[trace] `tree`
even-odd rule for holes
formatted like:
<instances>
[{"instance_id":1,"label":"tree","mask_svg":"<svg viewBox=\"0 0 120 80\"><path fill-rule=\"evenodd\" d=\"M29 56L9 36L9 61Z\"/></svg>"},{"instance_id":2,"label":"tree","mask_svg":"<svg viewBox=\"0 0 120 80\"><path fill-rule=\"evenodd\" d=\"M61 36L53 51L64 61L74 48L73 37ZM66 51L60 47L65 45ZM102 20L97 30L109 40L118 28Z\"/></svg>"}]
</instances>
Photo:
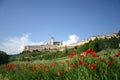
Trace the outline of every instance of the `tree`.
<instances>
[{"instance_id":1,"label":"tree","mask_svg":"<svg viewBox=\"0 0 120 80\"><path fill-rule=\"evenodd\" d=\"M79 52L83 52L88 49L89 49L89 43L86 43L82 45L78 48Z\"/></svg>"},{"instance_id":2,"label":"tree","mask_svg":"<svg viewBox=\"0 0 120 80\"><path fill-rule=\"evenodd\" d=\"M1 51L0 52L0 65L8 62L8 58L9 58L7 54L5 52Z\"/></svg>"},{"instance_id":3,"label":"tree","mask_svg":"<svg viewBox=\"0 0 120 80\"><path fill-rule=\"evenodd\" d=\"M99 43L98 45L97 40L93 40L95 41L90 41L89 44L89 49L94 50L96 52L100 51L99 48Z\"/></svg>"}]
</instances>

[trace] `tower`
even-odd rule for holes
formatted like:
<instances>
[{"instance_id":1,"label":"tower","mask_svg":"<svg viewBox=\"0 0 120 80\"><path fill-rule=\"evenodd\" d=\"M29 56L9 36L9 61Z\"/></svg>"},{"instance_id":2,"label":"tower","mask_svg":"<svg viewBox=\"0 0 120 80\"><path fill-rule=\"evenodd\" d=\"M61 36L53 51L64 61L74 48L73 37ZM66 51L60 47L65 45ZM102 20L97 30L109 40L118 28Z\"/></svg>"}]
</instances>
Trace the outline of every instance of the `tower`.
<instances>
[{"instance_id":1,"label":"tower","mask_svg":"<svg viewBox=\"0 0 120 80\"><path fill-rule=\"evenodd\" d=\"M50 45L54 45L54 37L52 35L51 39L50 43L52 44Z\"/></svg>"}]
</instances>

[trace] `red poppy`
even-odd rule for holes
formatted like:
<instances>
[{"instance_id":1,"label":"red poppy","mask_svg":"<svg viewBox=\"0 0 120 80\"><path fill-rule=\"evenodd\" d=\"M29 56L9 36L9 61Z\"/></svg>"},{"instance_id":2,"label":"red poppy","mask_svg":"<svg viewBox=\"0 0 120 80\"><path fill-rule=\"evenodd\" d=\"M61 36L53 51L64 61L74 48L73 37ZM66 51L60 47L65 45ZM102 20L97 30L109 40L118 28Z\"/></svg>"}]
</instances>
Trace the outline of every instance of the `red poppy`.
<instances>
[{"instance_id":1,"label":"red poppy","mask_svg":"<svg viewBox=\"0 0 120 80\"><path fill-rule=\"evenodd\" d=\"M7 66L6 64L6 69L9 70L10 69L14 69L18 67L14 64L8 64Z\"/></svg>"},{"instance_id":2,"label":"red poppy","mask_svg":"<svg viewBox=\"0 0 120 80\"><path fill-rule=\"evenodd\" d=\"M100 56L94 53L93 55L92 53L92 57L95 58L96 58Z\"/></svg>"},{"instance_id":3,"label":"red poppy","mask_svg":"<svg viewBox=\"0 0 120 80\"><path fill-rule=\"evenodd\" d=\"M67 71L71 69L71 67L69 66L63 69L66 71Z\"/></svg>"},{"instance_id":4,"label":"red poppy","mask_svg":"<svg viewBox=\"0 0 120 80\"><path fill-rule=\"evenodd\" d=\"M120 49L117 54L120 55Z\"/></svg>"},{"instance_id":5,"label":"red poppy","mask_svg":"<svg viewBox=\"0 0 120 80\"><path fill-rule=\"evenodd\" d=\"M90 53L92 55L96 54L92 49Z\"/></svg>"},{"instance_id":6,"label":"red poppy","mask_svg":"<svg viewBox=\"0 0 120 80\"><path fill-rule=\"evenodd\" d=\"M57 75L60 76L61 74L60 70L58 70Z\"/></svg>"},{"instance_id":7,"label":"red poppy","mask_svg":"<svg viewBox=\"0 0 120 80\"><path fill-rule=\"evenodd\" d=\"M86 50L85 51L86 55L87 54L91 53L91 51L92 50L88 49Z\"/></svg>"},{"instance_id":8,"label":"red poppy","mask_svg":"<svg viewBox=\"0 0 120 80\"><path fill-rule=\"evenodd\" d=\"M87 55L84 53L80 54L79 53L79 57L85 57Z\"/></svg>"},{"instance_id":9,"label":"red poppy","mask_svg":"<svg viewBox=\"0 0 120 80\"><path fill-rule=\"evenodd\" d=\"M74 50L72 53L73 57L76 53Z\"/></svg>"},{"instance_id":10,"label":"red poppy","mask_svg":"<svg viewBox=\"0 0 120 80\"><path fill-rule=\"evenodd\" d=\"M44 67L43 64L41 64L37 67L39 68L43 68Z\"/></svg>"},{"instance_id":11,"label":"red poppy","mask_svg":"<svg viewBox=\"0 0 120 80\"><path fill-rule=\"evenodd\" d=\"M69 60L66 60L66 62L69 62Z\"/></svg>"},{"instance_id":12,"label":"red poppy","mask_svg":"<svg viewBox=\"0 0 120 80\"><path fill-rule=\"evenodd\" d=\"M73 58L73 55L69 54L68 53L68 58Z\"/></svg>"},{"instance_id":13,"label":"red poppy","mask_svg":"<svg viewBox=\"0 0 120 80\"><path fill-rule=\"evenodd\" d=\"M96 65L94 64L89 64L89 65L92 69L96 70Z\"/></svg>"},{"instance_id":14,"label":"red poppy","mask_svg":"<svg viewBox=\"0 0 120 80\"><path fill-rule=\"evenodd\" d=\"M79 54L76 56L81 57L81 55Z\"/></svg>"},{"instance_id":15,"label":"red poppy","mask_svg":"<svg viewBox=\"0 0 120 80\"><path fill-rule=\"evenodd\" d=\"M120 51L118 51L118 53L114 56L119 57L120 55Z\"/></svg>"},{"instance_id":16,"label":"red poppy","mask_svg":"<svg viewBox=\"0 0 120 80\"><path fill-rule=\"evenodd\" d=\"M32 71L36 72L36 67L32 67Z\"/></svg>"},{"instance_id":17,"label":"red poppy","mask_svg":"<svg viewBox=\"0 0 120 80\"><path fill-rule=\"evenodd\" d=\"M112 62L110 61L108 61L108 65L112 65Z\"/></svg>"},{"instance_id":18,"label":"red poppy","mask_svg":"<svg viewBox=\"0 0 120 80\"><path fill-rule=\"evenodd\" d=\"M82 64L82 63L79 59L78 62L79 65Z\"/></svg>"},{"instance_id":19,"label":"red poppy","mask_svg":"<svg viewBox=\"0 0 120 80\"><path fill-rule=\"evenodd\" d=\"M65 63L61 61L60 64L63 65Z\"/></svg>"},{"instance_id":20,"label":"red poppy","mask_svg":"<svg viewBox=\"0 0 120 80\"><path fill-rule=\"evenodd\" d=\"M96 53L92 50L88 49L84 51L86 52L84 53L88 54L92 54Z\"/></svg>"},{"instance_id":21,"label":"red poppy","mask_svg":"<svg viewBox=\"0 0 120 80\"><path fill-rule=\"evenodd\" d=\"M52 62L50 65L50 67L55 67L56 63L57 62Z\"/></svg>"},{"instance_id":22,"label":"red poppy","mask_svg":"<svg viewBox=\"0 0 120 80\"><path fill-rule=\"evenodd\" d=\"M48 72L48 69L46 67L45 72Z\"/></svg>"}]
</instances>

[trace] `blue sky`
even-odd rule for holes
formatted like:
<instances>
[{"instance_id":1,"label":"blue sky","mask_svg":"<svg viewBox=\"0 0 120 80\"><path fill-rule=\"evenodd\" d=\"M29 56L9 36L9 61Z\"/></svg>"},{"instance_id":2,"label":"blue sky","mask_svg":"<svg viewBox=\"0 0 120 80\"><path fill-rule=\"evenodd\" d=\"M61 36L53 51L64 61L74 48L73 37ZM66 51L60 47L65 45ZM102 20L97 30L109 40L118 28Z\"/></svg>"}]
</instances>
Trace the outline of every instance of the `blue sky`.
<instances>
[{"instance_id":1,"label":"blue sky","mask_svg":"<svg viewBox=\"0 0 120 80\"><path fill-rule=\"evenodd\" d=\"M14 54L19 53L21 49L19 49L25 45L38 44L43 43L49 40L51 36L54 36L56 41L63 41L67 42L73 38L73 42L80 41L80 40L88 38L92 36L106 34L112 33L117 31L120 30L120 0L0 0L0 50L2 50L8 53L9 54ZM72 38L69 37L72 36Z\"/></svg>"}]
</instances>

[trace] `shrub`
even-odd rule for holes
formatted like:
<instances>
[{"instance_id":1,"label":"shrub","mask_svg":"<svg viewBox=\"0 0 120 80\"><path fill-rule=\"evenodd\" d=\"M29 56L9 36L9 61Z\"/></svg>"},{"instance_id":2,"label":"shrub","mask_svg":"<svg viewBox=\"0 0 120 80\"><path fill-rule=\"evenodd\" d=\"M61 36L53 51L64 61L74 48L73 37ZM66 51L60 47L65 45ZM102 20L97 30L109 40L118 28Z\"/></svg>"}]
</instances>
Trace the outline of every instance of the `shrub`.
<instances>
[{"instance_id":1,"label":"shrub","mask_svg":"<svg viewBox=\"0 0 120 80\"><path fill-rule=\"evenodd\" d=\"M0 52L0 65L8 62L8 56L5 52L1 51Z\"/></svg>"}]
</instances>

